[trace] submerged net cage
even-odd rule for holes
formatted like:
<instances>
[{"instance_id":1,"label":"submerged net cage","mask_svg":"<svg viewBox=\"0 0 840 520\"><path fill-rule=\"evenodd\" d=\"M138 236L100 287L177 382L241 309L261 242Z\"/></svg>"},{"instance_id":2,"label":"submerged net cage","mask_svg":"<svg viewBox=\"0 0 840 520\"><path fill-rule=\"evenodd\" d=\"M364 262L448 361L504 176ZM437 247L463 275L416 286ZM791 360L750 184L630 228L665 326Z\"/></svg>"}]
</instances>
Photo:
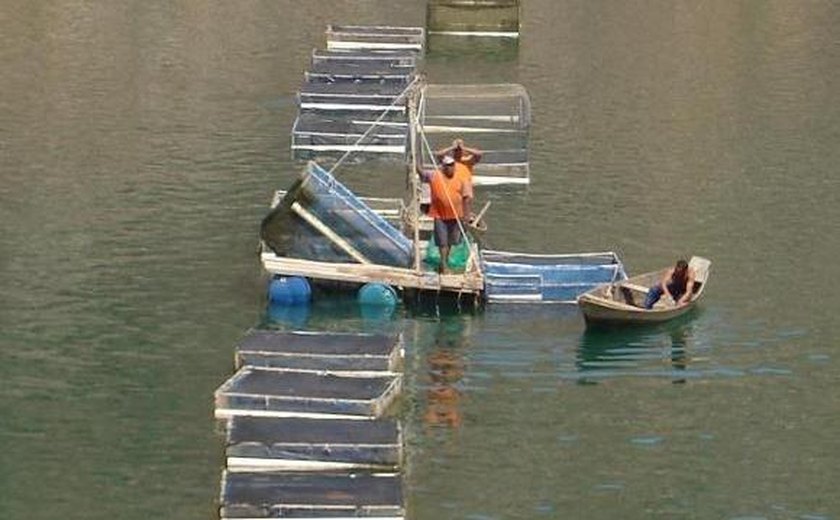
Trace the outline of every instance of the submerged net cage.
<instances>
[{"instance_id":1,"label":"submerged net cage","mask_svg":"<svg viewBox=\"0 0 840 520\"><path fill-rule=\"evenodd\" d=\"M370 263L399 267L410 267L413 257L413 244L404 234L327 172L314 162L309 162L299 179L264 219L261 226L261 237L265 245L279 256L323 262L356 262L361 261L354 251Z\"/></svg>"},{"instance_id":2,"label":"submerged net cage","mask_svg":"<svg viewBox=\"0 0 840 520\"><path fill-rule=\"evenodd\" d=\"M502 251L484 250L481 254L481 262L485 277L485 290L489 302L552 303L572 303L581 294L600 284L616 282L627 278L623 265L618 255L612 252L547 255L516 253Z\"/></svg>"},{"instance_id":3,"label":"submerged net cage","mask_svg":"<svg viewBox=\"0 0 840 520\"><path fill-rule=\"evenodd\" d=\"M333 50L405 50L419 53L423 52L425 41L425 30L420 27L368 26L338 25L328 25L326 32L327 40L327 48Z\"/></svg>"},{"instance_id":4,"label":"submerged net cage","mask_svg":"<svg viewBox=\"0 0 840 520\"><path fill-rule=\"evenodd\" d=\"M520 17L519 0L429 0L427 6L427 25L429 33L448 34L463 34L485 36L516 37L519 32L519 23Z\"/></svg>"},{"instance_id":5,"label":"submerged net cage","mask_svg":"<svg viewBox=\"0 0 840 520\"><path fill-rule=\"evenodd\" d=\"M421 127L431 147L435 150L448 147L455 138L462 138L468 147L480 149L483 153L482 161L474 168L474 183L478 185L485 184L527 184L529 180L529 163L528 152L531 115L530 100L525 87L515 84L465 85L428 84L422 90L418 116ZM429 158L424 155L425 167L430 168Z\"/></svg>"}]
</instances>

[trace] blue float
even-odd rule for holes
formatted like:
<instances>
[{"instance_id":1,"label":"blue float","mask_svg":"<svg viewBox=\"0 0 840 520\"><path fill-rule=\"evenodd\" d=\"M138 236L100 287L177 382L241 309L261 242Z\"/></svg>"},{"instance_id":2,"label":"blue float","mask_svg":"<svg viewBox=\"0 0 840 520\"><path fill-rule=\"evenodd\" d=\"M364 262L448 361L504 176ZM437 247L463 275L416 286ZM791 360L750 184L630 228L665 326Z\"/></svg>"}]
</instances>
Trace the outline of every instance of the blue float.
<instances>
[{"instance_id":1,"label":"blue float","mask_svg":"<svg viewBox=\"0 0 840 520\"><path fill-rule=\"evenodd\" d=\"M358 293L358 300L360 304L367 306L373 306L393 308L398 304L398 297L396 291L390 286L386 284L376 283L367 283L361 287Z\"/></svg>"},{"instance_id":2,"label":"blue float","mask_svg":"<svg viewBox=\"0 0 840 520\"><path fill-rule=\"evenodd\" d=\"M281 305L299 305L308 303L311 298L311 288L307 279L303 277L275 277L270 281L268 291L268 298L270 303Z\"/></svg>"}]
</instances>

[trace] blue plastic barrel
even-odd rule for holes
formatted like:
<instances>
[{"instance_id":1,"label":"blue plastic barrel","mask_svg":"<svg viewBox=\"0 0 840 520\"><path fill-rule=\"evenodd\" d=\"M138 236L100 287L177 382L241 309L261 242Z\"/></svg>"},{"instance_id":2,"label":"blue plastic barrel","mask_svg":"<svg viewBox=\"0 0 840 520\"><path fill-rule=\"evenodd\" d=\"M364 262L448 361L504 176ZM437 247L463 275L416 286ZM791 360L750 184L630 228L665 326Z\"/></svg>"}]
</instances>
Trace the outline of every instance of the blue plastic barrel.
<instances>
[{"instance_id":1,"label":"blue plastic barrel","mask_svg":"<svg viewBox=\"0 0 840 520\"><path fill-rule=\"evenodd\" d=\"M268 289L268 298L270 303L284 305L296 305L305 304L309 302L311 298L311 288L307 279L303 277L275 277L270 281Z\"/></svg>"},{"instance_id":2,"label":"blue plastic barrel","mask_svg":"<svg viewBox=\"0 0 840 520\"><path fill-rule=\"evenodd\" d=\"M398 297L396 292L390 285L379 283L367 283L360 288L358 292L358 300L361 305L395 308L398 302Z\"/></svg>"}]
</instances>

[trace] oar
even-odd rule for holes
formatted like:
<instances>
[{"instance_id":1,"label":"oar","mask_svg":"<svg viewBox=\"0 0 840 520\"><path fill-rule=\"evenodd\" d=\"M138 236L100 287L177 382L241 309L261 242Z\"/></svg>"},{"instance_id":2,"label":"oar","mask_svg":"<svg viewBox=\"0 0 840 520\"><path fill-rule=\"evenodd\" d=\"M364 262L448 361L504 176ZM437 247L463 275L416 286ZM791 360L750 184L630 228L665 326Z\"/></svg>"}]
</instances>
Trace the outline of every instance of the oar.
<instances>
[{"instance_id":1,"label":"oar","mask_svg":"<svg viewBox=\"0 0 840 520\"><path fill-rule=\"evenodd\" d=\"M485 226L487 225L481 226L481 221L484 215L491 204L491 201L487 201L484 205L480 211L475 217L470 224L470 228L474 231L480 233L486 231L487 227Z\"/></svg>"}]
</instances>

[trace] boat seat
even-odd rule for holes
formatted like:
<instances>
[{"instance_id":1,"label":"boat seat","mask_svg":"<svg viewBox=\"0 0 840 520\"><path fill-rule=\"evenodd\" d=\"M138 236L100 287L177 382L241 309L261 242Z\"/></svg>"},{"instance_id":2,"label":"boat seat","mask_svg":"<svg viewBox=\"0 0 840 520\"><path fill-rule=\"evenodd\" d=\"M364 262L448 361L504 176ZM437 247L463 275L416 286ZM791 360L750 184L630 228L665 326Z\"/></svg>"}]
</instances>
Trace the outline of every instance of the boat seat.
<instances>
[{"instance_id":1,"label":"boat seat","mask_svg":"<svg viewBox=\"0 0 840 520\"><path fill-rule=\"evenodd\" d=\"M620 287L625 287L634 291L642 293L647 295L649 288L641 285L621 282L617 284Z\"/></svg>"}]
</instances>

